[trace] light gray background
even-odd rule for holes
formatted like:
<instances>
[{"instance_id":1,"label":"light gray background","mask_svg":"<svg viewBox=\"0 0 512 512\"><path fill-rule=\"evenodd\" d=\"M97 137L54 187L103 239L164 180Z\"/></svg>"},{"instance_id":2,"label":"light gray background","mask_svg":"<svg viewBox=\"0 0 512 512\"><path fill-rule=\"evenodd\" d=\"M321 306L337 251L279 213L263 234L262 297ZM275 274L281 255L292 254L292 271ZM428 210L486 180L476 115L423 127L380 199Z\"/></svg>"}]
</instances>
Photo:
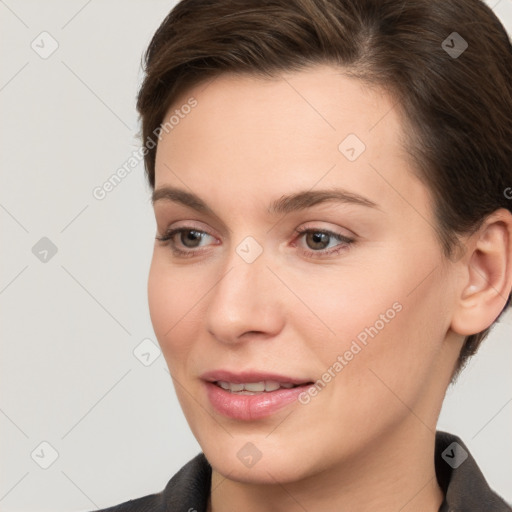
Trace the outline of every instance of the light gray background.
<instances>
[{"instance_id":1,"label":"light gray background","mask_svg":"<svg viewBox=\"0 0 512 512\"><path fill-rule=\"evenodd\" d=\"M0 279L1 341L0 396L0 511L91 511L161 490L174 473L200 451L180 408L162 355L146 367L132 352L146 338L156 341L148 313L146 284L155 228L142 162L102 201L93 198L92 190L106 181L139 147L135 98L141 79L140 58L158 25L173 6L174 1L111 0L0 1L2 62L0 81L2 164L0 215L2 226L2 259ZM478 355L448 395L438 428L458 434L467 443L491 485L512 503L512 342L512 319L510 314L495 328ZM44 264L32 253L33 246L44 236L56 245L58 252ZM512 0L490 3L511 34L512 30ZM47 52L51 42L39 34L47 30L60 46L45 60L31 48L32 40ZM51 462L51 449L41 443L48 442L59 455L46 470L39 465Z\"/></svg>"}]
</instances>

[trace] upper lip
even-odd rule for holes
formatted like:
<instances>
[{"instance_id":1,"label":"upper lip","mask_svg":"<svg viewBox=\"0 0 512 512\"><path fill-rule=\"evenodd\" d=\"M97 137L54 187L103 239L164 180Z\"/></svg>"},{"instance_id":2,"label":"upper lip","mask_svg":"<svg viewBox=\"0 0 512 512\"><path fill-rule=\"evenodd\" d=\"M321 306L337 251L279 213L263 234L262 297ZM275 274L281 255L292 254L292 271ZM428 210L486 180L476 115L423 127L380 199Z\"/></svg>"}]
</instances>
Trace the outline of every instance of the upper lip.
<instances>
[{"instance_id":1,"label":"upper lip","mask_svg":"<svg viewBox=\"0 0 512 512\"><path fill-rule=\"evenodd\" d=\"M201 376L202 379L210 382L224 381L224 382L241 384L265 381L274 381L279 383L304 384L312 382L312 380L305 378L298 378L272 373L256 371L233 372L228 370L213 370L203 373Z\"/></svg>"}]
</instances>

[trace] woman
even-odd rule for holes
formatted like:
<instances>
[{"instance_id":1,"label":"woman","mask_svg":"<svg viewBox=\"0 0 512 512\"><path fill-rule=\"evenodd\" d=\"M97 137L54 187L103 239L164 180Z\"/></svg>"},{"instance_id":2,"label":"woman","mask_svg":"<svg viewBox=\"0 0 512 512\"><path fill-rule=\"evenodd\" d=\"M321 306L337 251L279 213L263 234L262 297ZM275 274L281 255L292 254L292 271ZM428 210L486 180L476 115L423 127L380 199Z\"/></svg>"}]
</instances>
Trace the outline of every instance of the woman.
<instances>
[{"instance_id":1,"label":"woman","mask_svg":"<svg viewBox=\"0 0 512 512\"><path fill-rule=\"evenodd\" d=\"M152 188L157 232L148 286L151 319L187 421L203 452L181 469L161 492L106 509L112 511L386 511L512 510L487 484L462 440L435 429L445 392L510 302L512 276L512 48L506 32L491 10L478 0L355 1L351 0L183 0L174 8L156 32L146 54L146 75L138 97L147 177Z\"/></svg>"}]
</instances>

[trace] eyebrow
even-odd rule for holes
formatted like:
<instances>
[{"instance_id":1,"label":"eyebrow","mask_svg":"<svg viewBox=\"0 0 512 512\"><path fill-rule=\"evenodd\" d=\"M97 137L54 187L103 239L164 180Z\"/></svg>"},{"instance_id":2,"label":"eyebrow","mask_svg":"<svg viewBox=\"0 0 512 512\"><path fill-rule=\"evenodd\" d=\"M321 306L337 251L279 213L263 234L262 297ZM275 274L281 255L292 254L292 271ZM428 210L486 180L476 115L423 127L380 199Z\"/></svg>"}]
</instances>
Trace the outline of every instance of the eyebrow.
<instances>
[{"instance_id":1,"label":"eyebrow","mask_svg":"<svg viewBox=\"0 0 512 512\"><path fill-rule=\"evenodd\" d=\"M267 211L270 215L286 214L306 209L322 203L331 202L336 202L363 206L380 210L379 205L367 198L353 192L338 188L331 189L299 191L289 195L284 195L270 204ZM200 212L216 216L211 207L197 195L179 188L168 186L164 186L153 191L152 198L152 204L162 200L176 202Z\"/></svg>"}]
</instances>

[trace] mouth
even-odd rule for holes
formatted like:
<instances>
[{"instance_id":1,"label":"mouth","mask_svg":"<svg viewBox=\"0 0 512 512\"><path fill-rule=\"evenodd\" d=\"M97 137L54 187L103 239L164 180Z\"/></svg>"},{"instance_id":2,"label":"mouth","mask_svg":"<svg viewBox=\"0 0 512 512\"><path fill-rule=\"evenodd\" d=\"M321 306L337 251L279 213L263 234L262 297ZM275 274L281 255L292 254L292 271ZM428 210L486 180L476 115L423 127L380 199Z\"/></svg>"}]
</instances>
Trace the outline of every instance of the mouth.
<instances>
[{"instance_id":1,"label":"mouth","mask_svg":"<svg viewBox=\"0 0 512 512\"><path fill-rule=\"evenodd\" d=\"M205 385L205 393L211 405L218 413L233 419L247 421L252 421L270 416L284 408L298 402L301 394L305 392L314 384L313 380L252 371L248 372L237 373L221 370L206 373L201 376Z\"/></svg>"},{"instance_id":2,"label":"mouth","mask_svg":"<svg viewBox=\"0 0 512 512\"><path fill-rule=\"evenodd\" d=\"M290 382L281 382L269 380L264 381L241 383L236 383L224 381L215 381L214 384L227 391L241 395L251 395L263 393L268 393L282 389L291 389L305 385L312 384L312 382L306 382L302 384L294 384Z\"/></svg>"}]
</instances>

